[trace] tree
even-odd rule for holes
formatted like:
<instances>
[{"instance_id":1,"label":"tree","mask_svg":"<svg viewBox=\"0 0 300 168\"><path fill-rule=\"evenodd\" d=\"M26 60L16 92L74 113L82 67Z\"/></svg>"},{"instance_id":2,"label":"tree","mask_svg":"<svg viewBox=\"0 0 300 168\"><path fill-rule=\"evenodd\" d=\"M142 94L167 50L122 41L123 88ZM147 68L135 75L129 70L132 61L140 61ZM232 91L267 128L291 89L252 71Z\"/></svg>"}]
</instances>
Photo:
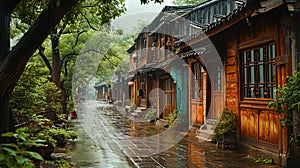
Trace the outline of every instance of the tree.
<instances>
[{"instance_id":1,"label":"tree","mask_svg":"<svg viewBox=\"0 0 300 168\"><path fill-rule=\"evenodd\" d=\"M29 59L35 51L45 39L53 28L70 9L76 4L78 0L67 0L61 1L58 6L56 0L50 0L45 8L31 27L27 31L22 37L16 45L10 50L10 18L12 13L15 8L21 1L17 0L5 0L0 2L0 47L0 82L2 86L0 90L0 113L1 117L0 122L0 133L14 130L14 125L13 118L12 114L9 109L9 98Z\"/></svg>"},{"instance_id":2,"label":"tree","mask_svg":"<svg viewBox=\"0 0 300 168\"><path fill-rule=\"evenodd\" d=\"M207 0L175 0L173 1L172 2L172 3L178 6L191 5L196 5L201 3Z\"/></svg>"},{"instance_id":3,"label":"tree","mask_svg":"<svg viewBox=\"0 0 300 168\"><path fill-rule=\"evenodd\" d=\"M40 13L36 18L31 26L24 33L20 39L15 46L11 48L10 43L10 30L12 13L20 3L25 1L19 0L2 0L0 3L0 69L0 81L1 85L0 92L0 133L14 130L14 118L12 114L9 109L9 98L16 84L24 70L27 63L30 58L51 32L55 27L68 12L78 4L84 1L74 0L56 0L42 1L45 7L40 9ZM112 2L105 0L95 0L100 5L104 3L108 4ZM106 9L103 11L97 11L100 12L108 12L109 14L110 9ZM146 3L150 0L141 0L142 3ZM0 143L4 141L1 138ZM157 0L155 0L155 2L160 2Z\"/></svg>"},{"instance_id":4,"label":"tree","mask_svg":"<svg viewBox=\"0 0 300 168\"><path fill-rule=\"evenodd\" d=\"M62 75L62 69L64 65L64 61L68 61L67 57L76 57L80 51L75 51L79 37L90 29L98 31L100 26L109 22L113 18L119 15L125 11L124 0L111 0L110 2L102 3L99 6L99 1L83 1L75 6L75 8L71 9L55 27L51 32L49 37L51 45L49 43L43 44L43 46L39 47L39 52L46 64L50 71L51 76L51 80L62 92L62 111L67 114L66 105L67 95L66 93L67 89L64 84L65 80ZM26 24L27 27L33 24L33 19L39 15L39 11L44 5L40 3L32 0L20 3L22 4L17 6L16 16L15 20L19 20L20 22L15 21L17 29L22 24ZM61 55L62 46L60 42L61 38L66 36L73 39L72 44L74 46L67 46L73 49L64 55ZM44 51L45 47L52 50L46 55ZM31 12L32 10L31 15L26 15L29 8ZM76 39L72 38L75 34ZM111 11L109 12L100 12L102 11Z\"/></svg>"}]
</instances>

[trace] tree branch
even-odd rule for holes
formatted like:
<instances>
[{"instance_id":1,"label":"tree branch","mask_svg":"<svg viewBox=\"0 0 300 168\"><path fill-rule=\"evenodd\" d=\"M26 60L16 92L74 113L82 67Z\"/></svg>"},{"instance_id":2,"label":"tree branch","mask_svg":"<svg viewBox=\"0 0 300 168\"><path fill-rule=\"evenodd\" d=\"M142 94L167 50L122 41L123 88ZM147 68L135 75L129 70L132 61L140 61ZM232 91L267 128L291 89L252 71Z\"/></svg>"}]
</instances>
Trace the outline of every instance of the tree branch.
<instances>
[{"instance_id":1,"label":"tree branch","mask_svg":"<svg viewBox=\"0 0 300 168\"><path fill-rule=\"evenodd\" d=\"M23 36L20 40L5 57L5 59L1 61L0 68L0 82L2 85L2 90L5 90L5 92L1 92L0 98L7 97L12 91L23 71L29 59L47 37L50 33L53 28L57 25L62 18L79 0L66 0L60 1L59 7L56 2L58 0L50 0L46 8L44 9L35 22Z\"/></svg>"},{"instance_id":2,"label":"tree branch","mask_svg":"<svg viewBox=\"0 0 300 168\"><path fill-rule=\"evenodd\" d=\"M41 46L37 49L39 50L39 54L42 58L50 72L50 76L52 73L52 69L51 65L49 61L44 53L45 48L42 46Z\"/></svg>"},{"instance_id":3,"label":"tree branch","mask_svg":"<svg viewBox=\"0 0 300 168\"><path fill-rule=\"evenodd\" d=\"M62 63L64 63L65 59L66 59L70 56L77 55L79 55L79 53L73 52L71 53L69 53L63 56Z\"/></svg>"},{"instance_id":4,"label":"tree branch","mask_svg":"<svg viewBox=\"0 0 300 168\"><path fill-rule=\"evenodd\" d=\"M67 24L67 22L64 22L63 26L61 28L58 33L59 38L62 34L64 34L64 29L66 28Z\"/></svg>"},{"instance_id":5,"label":"tree branch","mask_svg":"<svg viewBox=\"0 0 300 168\"><path fill-rule=\"evenodd\" d=\"M105 60L106 60L113 66L117 67L117 65L111 62L111 61L108 57L104 55Z\"/></svg>"},{"instance_id":6,"label":"tree branch","mask_svg":"<svg viewBox=\"0 0 300 168\"><path fill-rule=\"evenodd\" d=\"M84 15L81 11L82 16L84 17L88 24L90 28L94 30L95 31L99 31L97 29L92 26L89 20L85 15L85 13Z\"/></svg>"},{"instance_id":7,"label":"tree branch","mask_svg":"<svg viewBox=\"0 0 300 168\"><path fill-rule=\"evenodd\" d=\"M87 31L82 31L78 33L76 39L75 44L72 46L73 50L76 46L79 40L79 36L83 33Z\"/></svg>"}]
</instances>

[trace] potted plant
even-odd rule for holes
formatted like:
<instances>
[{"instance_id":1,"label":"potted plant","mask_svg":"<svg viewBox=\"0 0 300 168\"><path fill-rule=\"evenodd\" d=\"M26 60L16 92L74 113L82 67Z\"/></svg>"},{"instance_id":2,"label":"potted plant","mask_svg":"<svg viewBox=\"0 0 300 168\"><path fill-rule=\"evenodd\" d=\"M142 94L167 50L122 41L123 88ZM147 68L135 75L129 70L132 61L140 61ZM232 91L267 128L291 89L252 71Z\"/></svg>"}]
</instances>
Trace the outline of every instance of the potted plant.
<instances>
[{"instance_id":1,"label":"potted plant","mask_svg":"<svg viewBox=\"0 0 300 168\"><path fill-rule=\"evenodd\" d=\"M72 119L76 119L77 118L77 114L75 106L74 101L71 100L67 102L67 109L70 114L70 118Z\"/></svg>"},{"instance_id":2,"label":"potted plant","mask_svg":"<svg viewBox=\"0 0 300 168\"><path fill-rule=\"evenodd\" d=\"M157 115L156 110L157 109L151 109L151 111L150 109L146 115L145 114L145 119L146 119L150 122L151 122L155 121L156 117L156 113Z\"/></svg>"},{"instance_id":3,"label":"potted plant","mask_svg":"<svg viewBox=\"0 0 300 168\"><path fill-rule=\"evenodd\" d=\"M167 118L168 123L168 127L169 126L173 125L176 120L177 120L179 113L177 110L174 110L173 112L169 114Z\"/></svg>"},{"instance_id":4,"label":"potted plant","mask_svg":"<svg viewBox=\"0 0 300 168\"><path fill-rule=\"evenodd\" d=\"M69 162L63 159L59 159L61 160L51 160L43 161L41 165L42 167L47 168L53 167L64 168L70 168L71 166Z\"/></svg>"},{"instance_id":5,"label":"potted plant","mask_svg":"<svg viewBox=\"0 0 300 168\"><path fill-rule=\"evenodd\" d=\"M69 139L73 139L73 140L77 138L78 135L77 132L63 129L64 128L52 128L47 130L46 130L48 135L52 137L53 139L57 141L57 145L60 146L65 146L66 144L66 140Z\"/></svg>"},{"instance_id":6,"label":"potted plant","mask_svg":"<svg viewBox=\"0 0 300 168\"><path fill-rule=\"evenodd\" d=\"M216 142L218 147L221 145L224 150L225 146L230 146L233 148L235 148L236 138L236 118L234 113L230 110L226 108L225 108L220 118L216 123L216 125L214 129L214 134L212 140L214 142Z\"/></svg>"},{"instance_id":7,"label":"potted plant","mask_svg":"<svg viewBox=\"0 0 300 168\"><path fill-rule=\"evenodd\" d=\"M66 144L66 139L73 139L77 138L78 134L74 131L70 131L63 128L60 128L54 127L53 123L48 119L44 118L41 116L33 116L31 126L29 130L30 134L31 137L35 139L41 139L45 141L44 143L46 147L45 150L45 159L49 159L51 158L51 154L54 150L54 148L58 145L62 146ZM59 115L63 118L65 116L61 115Z\"/></svg>"}]
</instances>

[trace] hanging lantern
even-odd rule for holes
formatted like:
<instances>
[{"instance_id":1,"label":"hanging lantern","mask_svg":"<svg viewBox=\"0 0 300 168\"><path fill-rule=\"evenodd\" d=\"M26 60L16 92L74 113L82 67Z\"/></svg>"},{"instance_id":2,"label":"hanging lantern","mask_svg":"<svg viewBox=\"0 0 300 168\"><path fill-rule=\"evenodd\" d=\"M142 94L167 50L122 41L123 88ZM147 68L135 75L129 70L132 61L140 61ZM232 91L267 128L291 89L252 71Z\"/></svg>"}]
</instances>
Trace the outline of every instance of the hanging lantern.
<instances>
[{"instance_id":1,"label":"hanging lantern","mask_svg":"<svg viewBox=\"0 0 300 168\"><path fill-rule=\"evenodd\" d=\"M131 80L129 83L128 81L128 86L133 86L134 84L133 80L132 82Z\"/></svg>"}]
</instances>

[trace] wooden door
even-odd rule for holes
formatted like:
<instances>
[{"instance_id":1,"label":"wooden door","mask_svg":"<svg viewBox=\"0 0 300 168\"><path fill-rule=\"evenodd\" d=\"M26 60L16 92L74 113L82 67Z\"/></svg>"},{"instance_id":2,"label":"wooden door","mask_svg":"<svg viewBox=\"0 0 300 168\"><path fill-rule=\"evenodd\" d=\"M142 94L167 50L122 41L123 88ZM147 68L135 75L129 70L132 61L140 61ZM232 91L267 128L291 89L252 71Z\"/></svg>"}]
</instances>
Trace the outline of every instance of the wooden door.
<instances>
[{"instance_id":1,"label":"wooden door","mask_svg":"<svg viewBox=\"0 0 300 168\"><path fill-rule=\"evenodd\" d=\"M216 66L218 67L214 69L213 75L211 83L211 108L207 117L212 119L216 119L221 116L224 107L224 103L223 82L223 75L221 66Z\"/></svg>"},{"instance_id":2,"label":"wooden door","mask_svg":"<svg viewBox=\"0 0 300 168\"><path fill-rule=\"evenodd\" d=\"M191 66L191 70L189 79L189 83L190 103L190 126L201 125L204 123L206 113L207 105L206 105L208 101L207 100L207 73L199 62L193 62L189 65Z\"/></svg>"},{"instance_id":3,"label":"wooden door","mask_svg":"<svg viewBox=\"0 0 300 168\"><path fill-rule=\"evenodd\" d=\"M174 84L172 79L170 78L166 79L160 80L160 87L163 91L162 95L160 95L160 111L162 111L162 113L160 115L161 118L165 118L172 112L176 109L176 94L175 87L176 89L176 84Z\"/></svg>"}]
</instances>

